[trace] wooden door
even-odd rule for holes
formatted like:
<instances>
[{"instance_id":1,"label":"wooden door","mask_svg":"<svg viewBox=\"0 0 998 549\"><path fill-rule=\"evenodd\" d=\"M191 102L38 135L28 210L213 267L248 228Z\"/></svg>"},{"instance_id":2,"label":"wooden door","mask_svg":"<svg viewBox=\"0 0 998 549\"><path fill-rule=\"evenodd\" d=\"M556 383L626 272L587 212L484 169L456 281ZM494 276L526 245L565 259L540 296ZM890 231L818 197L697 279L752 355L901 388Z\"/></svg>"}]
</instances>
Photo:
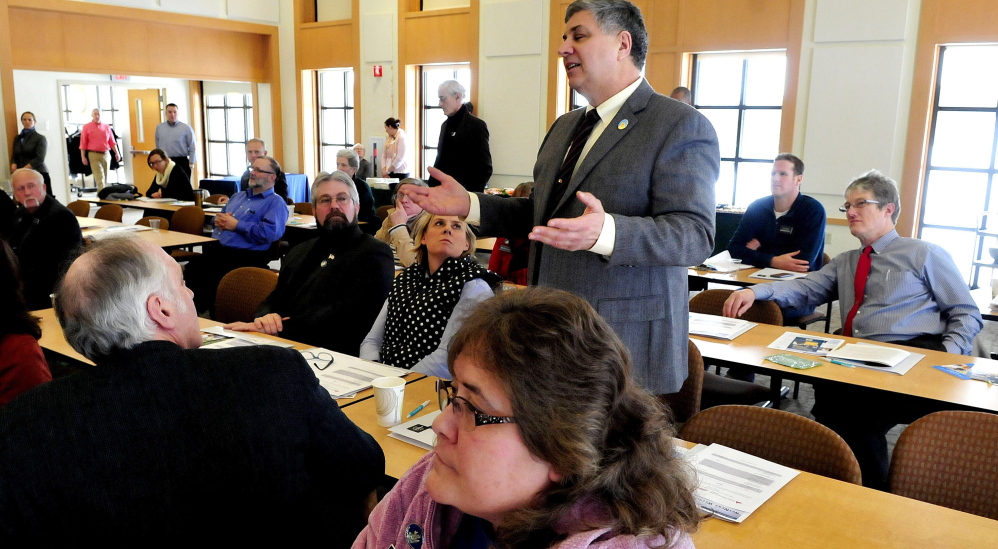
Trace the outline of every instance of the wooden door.
<instances>
[{"instance_id":1,"label":"wooden door","mask_svg":"<svg viewBox=\"0 0 998 549\"><path fill-rule=\"evenodd\" d=\"M128 92L131 139L131 149L129 153L131 157L133 182L143 194L149 187L155 174L154 170L148 166L148 154L156 147L155 140L155 128L162 120L162 104L163 91L159 89L129 89Z\"/></svg>"}]
</instances>

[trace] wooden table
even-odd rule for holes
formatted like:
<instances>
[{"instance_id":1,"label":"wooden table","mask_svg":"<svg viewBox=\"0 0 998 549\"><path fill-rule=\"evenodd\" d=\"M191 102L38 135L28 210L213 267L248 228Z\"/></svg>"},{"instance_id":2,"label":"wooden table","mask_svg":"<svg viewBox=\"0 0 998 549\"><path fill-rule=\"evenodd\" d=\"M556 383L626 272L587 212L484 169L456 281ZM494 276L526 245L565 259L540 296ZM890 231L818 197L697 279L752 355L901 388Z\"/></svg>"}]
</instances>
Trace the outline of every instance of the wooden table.
<instances>
[{"instance_id":1,"label":"wooden table","mask_svg":"<svg viewBox=\"0 0 998 549\"><path fill-rule=\"evenodd\" d=\"M386 474L398 480L403 474L428 452L423 448L389 437L389 428L378 426L374 398L367 398L353 405L344 407L343 412L358 426L373 437L383 449L386 457ZM403 422L422 416L439 409L434 377L424 377L407 384L404 392L403 413ZM404 416L427 400L431 402L412 419Z\"/></svg>"},{"instance_id":2,"label":"wooden table","mask_svg":"<svg viewBox=\"0 0 998 549\"><path fill-rule=\"evenodd\" d=\"M497 238L480 238L476 239L476 252L486 253L490 253L493 251Z\"/></svg>"},{"instance_id":3,"label":"wooden table","mask_svg":"<svg viewBox=\"0 0 998 549\"><path fill-rule=\"evenodd\" d=\"M700 549L789 548L921 548L925 547L976 548L993 547L998 539L998 521L922 502L805 472L801 473L739 525L712 518L706 519L692 538ZM679 441L688 448L693 444Z\"/></svg>"},{"instance_id":4,"label":"wooden table","mask_svg":"<svg viewBox=\"0 0 998 549\"><path fill-rule=\"evenodd\" d=\"M162 217L170 218L173 212L178 210L184 206L173 205L167 202L154 202L139 200L118 200L94 198L83 198L82 200L100 205L114 204L126 208L140 209L155 212L164 212L167 214Z\"/></svg>"},{"instance_id":5,"label":"wooden table","mask_svg":"<svg viewBox=\"0 0 998 549\"><path fill-rule=\"evenodd\" d=\"M757 268L744 269L730 273L720 273L715 271L701 270L694 268L688 268L688 274L691 289L695 287L697 282L705 288L707 283L711 282L742 287L749 287L761 283L775 282L775 280L749 278L750 275L761 270Z\"/></svg>"},{"instance_id":6,"label":"wooden table","mask_svg":"<svg viewBox=\"0 0 998 549\"><path fill-rule=\"evenodd\" d=\"M803 357L822 360L825 364L808 370L798 370L766 361L763 357L786 352L766 347L787 331L826 338L831 337L843 339L850 343L859 342L872 343L868 340L782 327L759 324L732 341L695 336L691 337L705 359L723 366L746 366L757 372L814 383L823 381L843 383L926 398L978 410L998 411L998 385L991 386L983 382L960 379L935 369L932 365L946 365L962 363L996 363L989 359L979 358L876 342L876 344L902 349L926 355L904 376L862 368L850 368L830 363L819 357L796 353Z\"/></svg>"},{"instance_id":7,"label":"wooden table","mask_svg":"<svg viewBox=\"0 0 998 549\"><path fill-rule=\"evenodd\" d=\"M164 249L169 250L189 246L208 245L218 242L215 238L162 229L158 231L152 230L147 230L118 233L122 235L130 234ZM77 217L84 237L93 236L110 227L131 226L127 224L87 217Z\"/></svg>"}]
</instances>

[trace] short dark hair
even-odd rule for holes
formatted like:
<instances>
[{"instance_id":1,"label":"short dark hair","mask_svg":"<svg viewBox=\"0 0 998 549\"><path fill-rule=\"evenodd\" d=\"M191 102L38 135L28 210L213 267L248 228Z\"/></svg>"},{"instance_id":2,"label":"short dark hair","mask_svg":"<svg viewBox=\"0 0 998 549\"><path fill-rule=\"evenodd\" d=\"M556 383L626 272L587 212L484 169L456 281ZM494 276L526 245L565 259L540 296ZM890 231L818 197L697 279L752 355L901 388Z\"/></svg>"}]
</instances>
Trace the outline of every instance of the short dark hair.
<instances>
[{"instance_id":1,"label":"short dark hair","mask_svg":"<svg viewBox=\"0 0 998 549\"><path fill-rule=\"evenodd\" d=\"M164 108L164 110L170 107L173 107L179 109L178 105L174 103L168 103Z\"/></svg>"},{"instance_id":2,"label":"short dark hair","mask_svg":"<svg viewBox=\"0 0 998 549\"><path fill-rule=\"evenodd\" d=\"M859 176L850 183L845 192L847 194L854 188L870 192L874 195L874 199L879 202L878 209L883 210L887 204L894 204L895 208L892 214L892 222L896 223L900 213L899 193L896 181L875 169L873 169Z\"/></svg>"},{"instance_id":3,"label":"short dark hair","mask_svg":"<svg viewBox=\"0 0 998 549\"><path fill-rule=\"evenodd\" d=\"M158 155L163 160L169 162L170 158L166 155L165 151L159 148L156 148L148 153L147 159L151 159L152 155Z\"/></svg>"},{"instance_id":4,"label":"short dark hair","mask_svg":"<svg viewBox=\"0 0 998 549\"><path fill-rule=\"evenodd\" d=\"M787 161L793 163L793 170L795 175L800 176L804 174L804 163L800 158L790 153L779 153L774 160L774 164L777 161Z\"/></svg>"},{"instance_id":5,"label":"short dark hair","mask_svg":"<svg viewBox=\"0 0 998 549\"><path fill-rule=\"evenodd\" d=\"M401 121L400 119L396 118L389 117L389 118L385 120L385 125L394 129L398 129L400 127Z\"/></svg>"},{"instance_id":6,"label":"short dark hair","mask_svg":"<svg viewBox=\"0 0 998 549\"><path fill-rule=\"evenodd\" d=\"M563 479L540 491L530 503L507 514L495 530L502 547L548 547L560 536L556 524L574 510L580 501L596 501L605 512L590 527L606 528L618 534L663 535L670 546L680 534L694 531L700 519L692 494L693 482L682 459L674 455L672 432L663 403L636 384L631 374L631 361L627 349L611 327L585 300L568 292L542 287L506 291L480 304L465 320L449 346L448 363L451 373L458 355L469 358L494 377L509 399L520 435L531 454L548 463Z\"/></svg>"},{"instance_id":7,"label":"short dark hair","mask_svg":"<svg viewBox=\"0 0 998 549\"><path fill-rule=\"evenodd\" d=\"M576 0L566 9L565 23L576 13L582 11L588 11L592 14L603 33L613 35L621 31L627 31L632 38L631 53L631 59L637 69L643 69L648 49L648 36L641 12L637 7L625 0Z\"/></svg>"}]
</instances>

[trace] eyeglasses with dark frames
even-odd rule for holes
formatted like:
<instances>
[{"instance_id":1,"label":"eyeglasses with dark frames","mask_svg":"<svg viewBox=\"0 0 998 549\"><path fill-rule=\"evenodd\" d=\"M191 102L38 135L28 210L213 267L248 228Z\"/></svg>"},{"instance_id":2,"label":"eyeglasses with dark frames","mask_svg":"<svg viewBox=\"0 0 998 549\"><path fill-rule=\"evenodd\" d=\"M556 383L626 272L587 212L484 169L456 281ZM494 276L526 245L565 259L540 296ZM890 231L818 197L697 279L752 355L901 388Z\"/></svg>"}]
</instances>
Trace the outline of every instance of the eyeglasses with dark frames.
<instances>
[{"instance_id":1,"label":"eyeglasses with dark frames","mask_svg":"<svg viewBox=\"0 0 998 549\"><path fill-rule=\"evenodd\" d=\"M325 352L313 353L310 351L301 351L301 353L308 363L312 366L321 371L327 368L333 364L335 359L331 353Z\"/></svg>"},{"instance_id":2,"label":"eyeglasses with dark frames","mask_svg":"<svg viewBox=\"0 0 998 549\"><path fill-rule=\"evenodd\" d=\"M509 423L517 423L514 417L495 416L484 413L473 405L466 399L455 394L455 390L451 381L438 379L436 383L439 405L442 412L449 405L453 406L454 412L465 429L469 431L479 426L486 425ZM468 418L474 417L473 424L469 424Z\"/></svg>"},{"instance_id":3,"label":"eyeglasses with dark frames","mask_svg":"<svg viewBox=\"0 0 998 549\"><path fill-rule=\"evenodd\" d=\"M876 204L878 205L882 202L874 200L859 200L858 202L852 203L847 202L843 204L843 206L839 207L839 211L844 213L848 212L850 208L854 207L857 209L863 209L866 205L871 204Z\"/></svg>"},{"instance_id":4,"label":"eyeglasses with dark frames","mask_svg":"<svg viewBox=\"0 0 998 549\"><path fill-rule=\"evenodd\" d=\"M275 174L275 172L273 172L257 168L251 166L249 169L252 172L267 174Z\"/></svg>"}]
</instances>

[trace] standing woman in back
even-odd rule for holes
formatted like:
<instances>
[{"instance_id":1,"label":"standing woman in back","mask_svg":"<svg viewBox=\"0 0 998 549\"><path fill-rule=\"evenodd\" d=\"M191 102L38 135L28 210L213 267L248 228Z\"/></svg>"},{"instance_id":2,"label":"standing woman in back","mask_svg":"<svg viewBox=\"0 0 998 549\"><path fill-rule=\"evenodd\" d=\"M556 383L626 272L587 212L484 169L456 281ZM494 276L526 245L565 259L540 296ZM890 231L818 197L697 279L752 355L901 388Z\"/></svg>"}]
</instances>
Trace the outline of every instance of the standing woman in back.
<instances>
[{"instance_id":1,"label":"standing woman in back","mask_svg":"<svg viewBox=\"0 0 998 549\"><path fill-rule=\"evenodd\" d=\"M383 177L403 179L408 178L410 170L408 160L408 146L406 134L400 127L401 123L400 119L394 118L388 118L385 122L385 128L388 135L384 163L382 170Z\"/></svg>"},{"instance_id":2,"label":"standing woman in back","mask_svg":"<svg viewBox=\"0 0 998 549\"><path fill-rule=\"evenodd\" d=\"M24 300L17 258L5 239L0 236L0 406L4 405L21 393L40 384L51 380L52 376L38 342L41 332L38 319L30 314Z\"/></svg>"},{"instance_id":3,"label":"standing woman in back","mask_svg":"<svg viewBox=\"0 0 998 549\"><path fill-rule=\"evenodd\" d=\"M27 111L20 115L23 129L19 135L14 138L13 149L11 160L11 173L18 169L29 168L41 173L48 196L54 196L51 181L45 161L47 150L47 140L45 136L38 133L35 127L36 122L34 113Z\"/></svg>"}]
</instances>

